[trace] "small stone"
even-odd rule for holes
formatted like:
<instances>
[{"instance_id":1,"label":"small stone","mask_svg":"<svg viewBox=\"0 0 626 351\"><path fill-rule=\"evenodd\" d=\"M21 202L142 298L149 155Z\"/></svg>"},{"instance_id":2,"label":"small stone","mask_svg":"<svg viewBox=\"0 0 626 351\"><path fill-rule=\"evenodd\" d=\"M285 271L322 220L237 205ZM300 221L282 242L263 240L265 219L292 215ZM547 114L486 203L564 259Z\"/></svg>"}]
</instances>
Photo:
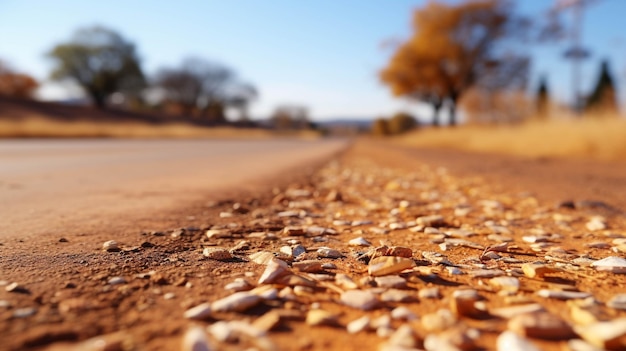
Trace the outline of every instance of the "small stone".
<instances>
[{"instance_id":1,"label":"small stone","mask_svg":"<svg viewBox=\"0 0 626 351\"><path fill-rule=\"evenodd\" d=\"M213 302L211 305L211 310L214 312L231 312L229 311L241 312L246 310L258 304L262 299L261 297L255 294L245 291L241 291L243 292L238 292Z\"/></svg>"},{"instance_id":2,"label":"small stone","mask_svg":"<svg viewBox=\"0 0 626 351\"><path fill-rule=\"evenodd\" d=\"M59 240L59 242L65 243L69 242L68 239L67 239L63 237L62 236Z\"/></svg>"},{"instance_id":3,"label":"small stone","mask_svg":"<svg viewBox=\"0 0 626 351\"><path fill-rule=\"evenodd\" d=\"M210 345L203 327L198 326L194 326L187 330L184 334L181 349L183 351L209 351L212 349Z\"/></svg>"},{"instance_id":4,"label":"small stone","mask_svg":"<svg viewBox=\"0 0 626 351\"><path fill-rule=\"evenodd\" d=\"M412 268L415 266L415 262L411 259L402 257L388 256L383 256L374 258L369 262L368 271L369 275L374 276L380 276L393 274L401 272L404 270Z\"/></svg>"},{"instance_id":5,"label":"small stone","mask_svg":"<svg viewBox=\"0 0 626 351\"><path fill-rule=\"evenodd\" d=\"M422 251L422 256L427 260L434 264L451 265L453 264L448 260L447 256L437 252L433 252L425 251L423 253Z\"/></svg>"},{"instance_id":6,"label":"small stone","mask_svg":"<svg viewBox=\"0 0 626 351\"><path fill-rule=\"evenodd\" d=\"M569 306L571 319L575 324L581 325L592 324L600 321L609 319L608 315L603 311L593 298L591 298L584 300L571 300L567 301L567 305Z\"/></svg>"},{"instance_id":7,"label":"small stone","mask_svg":"<svg viewBox=\"0 0 626 351\"><path fill-rule=\"evenodd\" d=\"M265 300L273 300L277 298L278 296L278 290L274 287L270 285L267 285L263 286L259 286L249 291L250 294L256 295Z\"/></svg>"},{"instance_id":8,"label":"small stone","mask_svg":"<svg viewBox=\"0 0 626 351\"><path fill-rule=\"evenodd\" d=\"M446 271L447 271L449 275L463 275L464 273L462 270L456 267L446 267Z\"/></svg>"},{"instance_id":9,"label":"small stone","mask_svg":"<svg viewBox=\"0 0 626 351\"><path fill-rule=\"evenodd\" d=\"M503 276L506 274L504 271L497 269L481 269L477 270L473 270L468 272L469 275L475 278L493 278Z\"/></svg>"},{"instance_id":10,"label":"small stone","mask_svg":"<svg viewBox=\"0 0 626 351\"><path fill-rule=\"evenodd\" d=\"M487 315L487 312L485 308L478 303L483 299L476 290L455 290L452 296L451 305L451 310L459 316L463 316L473 318L481 318Z\"/></svg>"},{"instance_id":11,"label":"small stone","mask_svg":"<svg viewBox=\"0 0 626 351\"><path fill-rule=\"evenodd\" d=\"M594 242L583 245L586 246L584 247L599 249L607 249L611 248L611 245L609 243L603 242Z\"/></svg>"},{"instance_id":12,"label":"small stone","mask_svg":"<svg viewBox=\"0 0 626 351\"><path fill-rule=\"evenodd\" d=\"M596 231L603 230L607 228L607 226L605 218L598 216L596 216L591 218L589 222L586 223L586 228L590 231Z\"/></svg>"},{"instance_id":13,"label":"small stone","mask_svg":"<svg viewBox=\"0 0 626 351\"><path fill-rule=\"evenodd\" d=\"M14 310L12 314L13 318L26 318L32 316L37 313L37 309L33 307L28 307L24 308L19 308Z\"/></svg>"},{"instance_id":14,"label":"small stone","mask_svg":"<svg viewBox=\"0 0 626 351\"><path fill-rule=\"evenodd\" d=\"M416 218L416 222L418 225L422 225L428 227L439 227L444 225L445 224L444 219L444 217L440 215L431 215L429 216L424 216Z\"/></svg>"},{"instance_id":15,"label":"small stone","mask_svg":"<svg viewBox=\"0 0 626 351\"><path fill-rule=\"evenodd\" d=\"M460 351L462 350L467 351L475 349L474 340L471 336L471 332L455 329L450 329L438 334L428 334L424 340L424 348L428 351Z\"/></svg>"},{"instance_id":16,"label":"small stone","mask_svg":"<svg viewBox=\"0 0 626 351\"><path fill-rule=\"evenodd\" d=\"M544 277L546 274L550 274L558 272L557 270L546 265L537 263L527 263L522 265L522 269L524 273L524 275L530 278L536 278L534 277L540 278Z\"/></svg>"},{"instance_id":17,"label":"small stone","mask_svg":"<svg viewBox=\"0 0 626 351\"><path fill-rule=\"evenodd\" d=\"M509 320L508 325L509 330L515 331L517 334L528 337L551 340L562 340L570 338L574 336L573 330L568 324L558 317L552 314L545 312L535 312L537 313L524 314L516 316Z\"/></svg>"},{"instance_id":18,"label":"small stone","mask_svg":"<svg viewBox=\"0 0 626 351\"><path fill-rule=\"evenodd\" d=\"M356 289L359 287L356 283L352 278L347 275L342 273L338 273L335 277L335 283L341 287L345 289Z\"/></svg>"},{"instance_id":19,"label":"small stone","mask_svg":"<svg viewBox=\"0 0 626 351\"><path fill-rule=\"evenodd\" d=\"M259 279L258 284L270 284L287 275L290 274L289 268L286 262L283 261L276 258L272 258L268 263L265 270Z\"/></svg>"},{"instance_id":20,"label":"small stone","mask_svg":"<svg viewBox=\"0 0 626 351\"><path fill-rule=\"evenodd\" d=\"M231 290L235 292L246 291L250 290L254 287L248 281L242 278L236 278L234 281L226 285L225 288L227 290Z\"/></svg>"},{"instance_id":21,"label":"small stone","mask_svg":"<svg viewBox=\"0 0 626 351\"><path fill-rule=\"evenodd\" d=\"M510 319L516 316L524 314L529 314L537 312L542 312L545 310L541 305L534 303L528 304L516 306L504 307L496 309L491 310L490 312L492 315L500 317L506 319Z\"/></svg>"},{"instance_id":22,"label":"small stone","mask_svg":"<svg viewBox=\"0 0 626 351\"><path fill-rule=\"evenodd\" d=\"M170 293L165 293L163 296L164 299L166 300L170 300L175 298L176 296L176 294L172 292L168 292Z\"/></svg>"},{"instance_id":23,"label":"small stone","mask_svg":"<svg viewBox=\"0 0 626 351\"><path fill-rule=\"evenodd\" d=\"M367 247L373 245L363 237L358 237L356 238L352 239L347 243L351 246L363 246Z\"/></svg>"},{"instance_id":24,"label":"small stone","mask_svg":"<svg viewBox=\"0 0 626 351\"><path fill-rule=\"evenodd\" d=\"M274 328L280 323L281 317L280 313L274 310L266 313L262 316L256 319L252 324L252 326L261 331L268 332Z\"/></svg>"},{"instance_id":25,"label":"small stone","mask_svg":"<svg viewBox=\"0 0 626 351\"><path fill-rule=\"evenodd\" d=\"M121 250L117 242L113 240L110 240L103 243L103 250L109 252L117 252L121 251Z\"/></svg>"},{"instance_id":26,"label":"small stone","mask_svg":"<svg viewBox=\"0 0 626 351\"><path fill-rule=\"evenodd\" d=\"M263 265L267 265L271 260L275 258L275 256L273 253L265 251L259 251L261 252L254 253L248 256L252 261L258 264Z\"/></svg>"},{"instance_id":27,"label":"small stone","mask_svg":"<svg viewBox=\"0 0 626 351\"><path fill-rule=\"evenodd\" d=\"M403 278L397 275L391 275L387 276L383 276L377 277L376 276L375 281L378 287L392 288L402 288L406 287L406 280Z\"/></svg>"},{"instance_id":28,"label":"small stone","mask_svg":"<svg viewBox=\"0 0 626 351\"><path fill-rule=\"evenodd\" d=\"M391 315L392 319L410 321L416 320L418 318L416 314L411 311L411 310L404 306L401 306L397 307L391 311Z\"/></svg>"},{"instance_id":29,"label":"small stone","mask_svg":"<svg viewBox=\"0 0 626 351\"><path fill-rule=\"evenodd\" d=\"M408 227L406 223L400 222L394 222L389 224L389 229L392 230L396 230L405 229Z\"/></svg>"},{"instance_id":30,"label":"small stone","mask_svg":"<svg viewBox=\"0 0 626 351\"><path fill-rule=\"evenodd\" d=\"M451 238L447 238L449 239L445 239L445 244L451 247L464 247L477 249L482 250L484 249L484 246L480 245L480 244L472 242L463 239Z\"/></svg>"},{"instance_id":31,"label":"small stone","mask_svg":"<svg viewBox=\"0 0 626 351\"><path fill-rule=\"evenodd\" d=\"M14 282L5 286L5 291L10 292L17 293L30 294L30 292L28 289L16 282Z\"/></svg>"},{"instance_id":32,"label":"small stone","mask_svg":"<svg viewBox=\"0 0 626 351\"><path fill-rule=\"evenodd\" d=\"M438 287L433 287L431 288L426 288L420 289L418 293L418 297L421 299L437 299L441 298L441 295Z\"/></svg>"},{"instance_id":33,"label":"small stone","mask_svg":"<svg viewBox=\"0 0 626 351\"><path fill-rule=\"evenodd\" d=\"M385 255L386 256L395 256L399 257L412 258L413 252L410 248L406 247L398 246L393 246L388 249Z\"/></svg>"},{"instance_id":34,"label":"small stone","mask_svg":"<svg viewBox=\"0 0 626 351\"><path fill-rule=\"evenodd\" d=\"M318 257L323 258L328 258L335 259L343 257L343 254L339 251L335 249L325 247L317 250L317 253Z\"/></svg>"},{"instance_id":35,"label":"small stone","mask_svg":"<svg viewBox=\"0 0 626 351\"><path fill-rule=\"evenodd\" d=\"M184 314L184 317L188 319L200 320L205 319L205 318L210 316L212 312L211 305L210 303L203 303L187 310Z\"/></svg>"},{"instance_id":36,"label":"small stone","mask_svg":"<svg viewBox=\"0 0 626 351\"><path fill-rule=\"evenodd\" d=\"M224 321L220 321L213 324L207 328L210 333L212 337L221 342L233 342L237 341L237 332L233 326L231 322Z\"/></svg>"},{"instance_id":37,"label":"small stone","mask_svg":"<svg viewBox=\"0 0 626 351\"><path fill-rule=\"evenodd\" d=\"M360 333L358 332L365 331L371 328L370 325L371 321L369 317L368 316L364 316L362 317L357 319L352 321L353 322L348 323L347 328L348 333L353 334Z\"/></svg>"},{"instance_id":38,"label":"small stone","mask_svg":"<svg viewBox=\"0 0 626 351\"><path fill-rule=\"evenodd\" d=\"M300 258L302 255L306 254L307 251L305 247L299 244L298 244L291 247L291 255L295 258Z\"/></svg>"},{"instance_id":39,"label":"small stone","mask_svg":"<svg viewBox=\"0 0 626 351\"><path fill-rule=\"evenodd\" d=\"M498 336L496 343L496 347L497 351L540 351L540 349L535 346L528 340L522 337L511 331L505 331Z\"/></svg>"},{"instance_id":40,"label":"small stone","mask_svg":"<svg viewBox=\"0 0 626 351\"><path fill-rule=\"evenodd\" d=\"M205 232L205 235L210 239L232 238L232 234L229 230L225 229L210 229Z\"/></svg>"},{"instance_id":41,"label":"small stone","mask_svg":"<svg viewBox=\"0 0 626 351\"><path fill-rule=\"evenodd\" d=\"M379 328L391 328L392 324L391 316L387 314L383 314L377 318L373 320L372 320L371 324L372 328L378 329Z\"/></svg>"},{"instance_id":42,"label":"small stone","mask_svg":"<svg viewBox=\"0 0 626 351\"><path fill-rule=\"evenodd\" d=\"M361 290L349 290L341 294L340 301L345 305L350 307L359 309L364 310L370 310L377 307L379 304L379 302L375 295L369 291Z\"/></svg>"},{"instance_id":43,"label":"small stone","mask_svg":"<svg viewBox=\"0 0 626 351\"><path fill-rule=\"evenodd\" d=\"M457 320L453 313L447 309L441 309L433 313L428 314L423 316L421 320L421 324L426 331L433 332L437 332L442 331L448 329L454 325Z\"/></svg>"},{"instance_id":44,"label":"small stone","mask_svg":"<svg viewBox=\"0 0 626 351\"><path fill-rule=\"evenodd\" d=\"M591 344L597 347L609 350L622 350L626 349L626 318L622 317L611 321L594 323L589 325L579 326L575 326L574 329L578 335Z\"/></svg>"},{"instance_id":45,"label":"small stone","mask_svg":"<svg viewBox=\"0 0 626 351\"><path fill-rule=\"evenodd\" d=\"M207 247L203 249L203 255L209 259L211 259L221 261L227 261L232 259L233 257L229 250L222 248Z\"/></svg>"},{"instance_id":46,"label":"small stone","mask_svg":"<svg viewBox=\"0 0 626 351\"><path fill-rule=\"evenodd\" d=\"M546 298L550 298L562 300L577 299L583 299L587 298L591 296L591 294L584 292L568 291L554 290L542 289L537 292L538 296Z\"/></svg>"},{"instance_id":47,"label":"small stone","mask_svg":"<svg viewBox=\"0 0 626 351\"><path fill-rule=\"evenodd\" d=\"M330 202L339 202L343 201L343 199L341 193L336 190L331 190L327 195L325 198L325 201Z\"/></svg>"},{"instance_id":48,"label":"small stone","mask_svg":"<svg viewBox=\"0 0 626 351\"><path fill-rule=\"evenodd\" d=\"M592 263L591 266L596 268L596 270L601 271L606 271L619 274L626 274L626 259L619 257L614 256L610 256Z\"/></svg>"},{"instance_id":49,"label":"small stone","mask_svg":"<svg viewBox=\"0 0 626 351\"><path fill-rule=\"evenodd\" d=\"M317 326L324 325L333 326L337 325L338 317L337 315L330 312L319 309L314 309L307 312L306 323L312 326Z\"/></svg>"},{"instance_id":50,"label":"small stone","mask_svg":"<svg viewBox=\"0 0 626 351\"><path fill-rule=\"evenodd\" d=\"M388 289L380 295L381 302L392 302L396 303L403 302L410 302L416 300L413 294L405 290L393 289Z\"/></svg>"},{"instance_id":51,"label":"small stone","mask_svg":"<svg viewBox=\"0 0 626 351\"><path fill-rule=\"evenodd\" d=\"M300 227L299 227L288 226L283 229L283 234L287 235L288 236L302 236L306 235L306 232L304 228Z\"/></svg>"},{"instance_id":52,"label":"small stone","mask_svg":"<svg viewBox=\"0 0 626 351\"><path fill-rule=\"evenodd\" d=\"M519 290L520 286L519 279L514 277L502 276L501 277L497 277L490 279L489 284L493 286L500 291L504 291L508 292L515 293Z\"/></svg>"},{"instance_id":53,"label":"small stone","mask_svg":"<svg viewBox=\"0 0 626 351\"><path fill-rule=\"evenodd\" d=\"M292 210L290 211L283 211L276 214L279 218L295 218L300 217L301 212L300 211ZM286 233L288 235L292 235L287 233ZM300 234L303 235L305 234Z\"/></svg>"},{"instance_id":54,"label":"small stone","mask_svg":"<svg viewBox=\"0 0 626 351\"><path fill-rule=\"evenodd\" d=\"M390 231L384 228L375 227L371 227L370 226L369 231L374 234L378 234L383 235L388 233Z\"/></svg>"},{"instance_id":55,"label":"small stone","mask_svg":"<svg viewBox=\"0 0 626 351\"><path fill-rule=\"evenodd\" d=\"M325 270L323 267L323 262L318 261L314 260L305 260L307 261L293 262L292 267L296 270L303 272L311 273L315 273L324 272Z\"/></svg>"},{"instance_id":56,"label":"small stone","mask_svg":"<svg viewBox=\"0 0 626 351\"><path fill-rule=\"evenodd\" d=\"M605 349L594 346L581 339L573 339L568 341L567 346L569 351L604 351Z\"/></svg>"},{"instance_id":57,"label":"small stone","mask_svg":"<svg viewBox=\"0 0 626 351\"><path fill-rule=\"evenodd\" d=\"M119 277L113 277L108 280L108 284L111 285L117 285L126 284L127 282L125 278L121 277L117 276Z\"/></svg>"},{"instance_id":58,"label":"small stone","mask_svg":"<svg viewBox=\"0 0 626 351\"><path fill-rule=\"evenodd\" d=\"M417 339L415 333L410 325L404 324L397 329L390 337L387 344L408 348L415 348L417 345Z\"/></svg>"},{"instance_id":59,"label":"small stone","mask_svg":"<svg viewBox=\"0 0 626 351\"><path fill-rule=\"evenodd\" d=\"M349 226L353 223L351 221L347 220L335 220L332 222L333 226Z\"/></svg>"},{"instance_id":60,"label":"small stone","mask_svg":"<svg viewBox=\"0 0 626 351\"><path fill-rule=\"evenodd\" d=\"M611 308L623 310L626 310L626 294L622 293L623 294L618 294L614 296L607 302L607 306Z\"/></svg>"},{"instance_id":61,"label":"small stone","mask_svg":"<svg viewBox=\"0 0 626 351\"><path fill-rule=\"evenodd\" d=\"M333 229L317 226L310 226L306 228L306 232L308 235L316 237L317 239L321 239L318 237L325 235L337 235L337 231Z\"/></svg>"}]
</instances>

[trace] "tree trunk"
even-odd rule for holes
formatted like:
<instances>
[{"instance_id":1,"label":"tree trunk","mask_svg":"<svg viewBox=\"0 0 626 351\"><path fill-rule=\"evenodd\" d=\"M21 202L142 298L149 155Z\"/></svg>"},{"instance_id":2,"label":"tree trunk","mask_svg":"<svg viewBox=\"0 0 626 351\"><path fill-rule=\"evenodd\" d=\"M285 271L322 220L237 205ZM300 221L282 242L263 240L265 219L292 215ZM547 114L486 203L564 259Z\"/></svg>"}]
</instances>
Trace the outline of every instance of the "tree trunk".
<instances>
[{"instance_id":1,"label":"tree trunk","mask_svg":"<svg viewBox=\"0 0 626 351\"><path fill-rule=\"evenodd\" d=\"M449 110L450 115L449 122L450 126L455 126L457 123L456 107L456 103L452 102L450 105Z\"/></svg>"},{"instance_id":2,"label":"tree trunk","mask_svg":"<svg viewBox=\"0 0 626 351\"><path fill-rule=\"evenodd\" d=\"M450 98L449 103L449 115L450 113L449 121L449 125L453 127L456 126L457 122L457 117L456 110L458 98L458 96L454 95Z\"/></svg>"},{"instance_id":3,"label":"tree trunk","mask_svg":"<svg viewBox=\"0 0 626 351\"><path fill-rule=\"evenodd\" d=\"M442 104L441 102L435 102L431 105L433 105L433 126L435 127L439 127L440 125L440 114L439 114Z\"/></svg>"},{"instance_id":4,"label":"tree trunk","mask_svg":"<svg viewBox=\"0 0 626 351\"><path fill-rule=\"evenodd\" d=\"M104 110L106 107L106 96L100 92L92 90L89 90L89 93L96 108L100 110Z\"/></svg>"}]
</instances>

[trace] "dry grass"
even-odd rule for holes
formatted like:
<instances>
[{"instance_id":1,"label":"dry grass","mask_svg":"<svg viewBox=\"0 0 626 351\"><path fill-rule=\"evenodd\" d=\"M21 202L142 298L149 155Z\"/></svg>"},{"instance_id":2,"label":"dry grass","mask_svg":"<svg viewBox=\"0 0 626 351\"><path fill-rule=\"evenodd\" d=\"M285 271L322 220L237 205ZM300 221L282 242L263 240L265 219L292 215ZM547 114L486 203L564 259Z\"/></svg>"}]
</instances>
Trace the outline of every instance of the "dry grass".
<instances>
[{"instance_id":1,"label":"dry grass","mask_svg":"<svg viewBox=\"0 0 626 351\"><path fill-rule=\"evenodd\" d=\"M448 148L478 152L501 153L529 157L555 157L588 158L604 160L619 160L626 161L626 119L617 117L610 117L600 118L596 116L592 116L573 120L552 120L544 122L535 121L515 126L464 126L456 128L426 129L417 131L395 138L394 142L419 147L427 147Z\"/></svg>"},{"instance_id":2,"label":"dry grass","mask_svg":"<svg viewBox=\"0 0 626 351\"><path fill-rule=\"evenodd\" d=\"M279 133L268 130L225 127L202 127L179 123L173 123L158 125L134 122L99 122L81 121L69 122L59 121L38 117L31 117L18 120L0 120L0 138L51 137L69 138L76 137L142 138L204 138L247 139L266 139L278 136L298 137L308 139L313 139L319 137L318 133L311 131L303 131L287 133Z\"/></svg>"}]
</instances>

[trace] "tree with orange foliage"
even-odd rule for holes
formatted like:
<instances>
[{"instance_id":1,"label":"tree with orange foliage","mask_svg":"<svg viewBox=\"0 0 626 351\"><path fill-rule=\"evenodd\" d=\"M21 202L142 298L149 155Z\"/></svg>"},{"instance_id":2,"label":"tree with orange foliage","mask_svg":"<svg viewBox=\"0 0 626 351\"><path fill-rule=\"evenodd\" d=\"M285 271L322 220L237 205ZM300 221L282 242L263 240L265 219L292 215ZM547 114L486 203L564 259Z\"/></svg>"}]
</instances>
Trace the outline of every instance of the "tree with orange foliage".
<instances>
[{"instance_id":1,"label":"tree with orange foliage","mask_svg":"<svg viewBox=\"0 0 626 351\"><path fill-rule=\"evenodd\" d=\"M413 19L414 33L410 39L397 48L386 67L380 73L381 81L388 85L394 95L412 98L432 105L435 113L433 124L439 125L438 111L446 102L450 113L450 125L456 124L456 109L458 101L468 89L480 82L491 80L489 84L504 85L514 80L510 74L518 77L518 72L527 72L528 59L520 56L512 61L510 52L504 51L501 44L514 37L522 37L530 26L528 20L513 15L511 4L505 0L476 0L453 5L431 1L424 7L415 11ZM520 69L525 63L526 69Z\"/></svg>"},{"instance_id":2,"label":"tree with orange foliage","mask_svg":"<svg viewBox=\"0 0 626 351\"><path fill-rule=\"evenodd\" d=\"M0 61L0 95L19 98L28 99L32 98L34 91L38 86L37 80L26 74L16 72L7 66L8 65Z\"/></svg>"}]
</instances>

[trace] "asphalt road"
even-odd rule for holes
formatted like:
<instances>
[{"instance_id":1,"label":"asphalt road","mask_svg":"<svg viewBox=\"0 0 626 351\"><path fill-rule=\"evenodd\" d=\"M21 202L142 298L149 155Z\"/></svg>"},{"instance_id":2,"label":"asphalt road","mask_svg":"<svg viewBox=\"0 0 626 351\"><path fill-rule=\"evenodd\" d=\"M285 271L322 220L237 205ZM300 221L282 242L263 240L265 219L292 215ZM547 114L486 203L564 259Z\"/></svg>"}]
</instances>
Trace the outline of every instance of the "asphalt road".
<instances>
[{"instance_id":1,"label":"asphalt road","mask_svg":"<svg viewBox=\"0 0 626 351\"><path fill-rule=\"evenodd\" d=\"M118 218L131 219L136 216L149 214L201 199L223 190L249 186L258 181L272 178L290 169L308 165L315 161L329 156L345 147L347 141L335 140L313 141L290 140L239 141L189 140L0 140L0 237L16 238L48 233L62 234L64 230L77 230L86 225L105 225Z\"/></svg>"}]
</instances>

